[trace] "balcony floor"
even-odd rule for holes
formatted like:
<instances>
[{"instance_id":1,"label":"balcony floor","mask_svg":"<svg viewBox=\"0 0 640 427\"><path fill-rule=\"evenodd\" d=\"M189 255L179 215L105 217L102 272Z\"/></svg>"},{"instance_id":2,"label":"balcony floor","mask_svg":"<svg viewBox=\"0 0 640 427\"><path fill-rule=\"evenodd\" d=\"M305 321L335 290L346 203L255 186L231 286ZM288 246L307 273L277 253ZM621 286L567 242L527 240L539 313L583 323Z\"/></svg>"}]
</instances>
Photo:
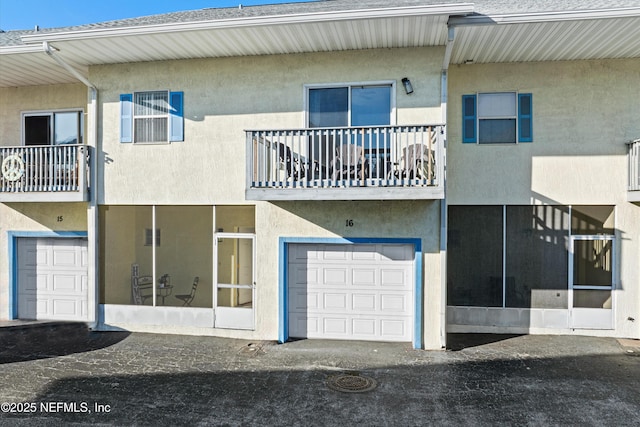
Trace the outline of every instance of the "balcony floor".
<instances>
[{"instance_id":1,"label":"balcony floor","mask_svg":"<svg viewBox=\"0 0 640 427\"><path fill-rule=\"evenodd\" d=\"M246 199L259 201L310 200L438 200L444 198L444 190L440 187L369 187L365 188L357 187L346 187L344 188L253 188L246 190Z\"/></svg>"},{"instance_id":2,"label":"balcony floor","mask_svg":"<svg viewBox=\"0 0 640 427\"><path fill-rule=\"evenodd\" d=\"M89 195L88 191L51 192L47 191L48 192L0 192L0 203L13 202L85 202L89 201Z\"/></svg>"}]
</instances>

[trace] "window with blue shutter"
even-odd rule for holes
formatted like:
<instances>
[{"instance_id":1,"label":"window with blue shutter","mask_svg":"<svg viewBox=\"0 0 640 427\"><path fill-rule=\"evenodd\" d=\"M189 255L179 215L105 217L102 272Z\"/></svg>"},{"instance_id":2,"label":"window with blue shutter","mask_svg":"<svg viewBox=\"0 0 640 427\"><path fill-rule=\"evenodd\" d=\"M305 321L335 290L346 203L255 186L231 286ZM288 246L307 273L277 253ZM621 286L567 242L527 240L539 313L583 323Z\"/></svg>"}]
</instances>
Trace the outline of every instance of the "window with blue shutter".
<instances>
[{"instance_id":1,"label":"window with blue shutter","mask_svg":"<svg viewBox=\"0 0 640 427\"><path fill-rule=\"evenodd\" d=\"M120 94L120 118L121 124L120 141L124 143L161 143L184 141L183 92L153 91L146 92L136 92L132 94Z\"/></svg>"},{"instance_id":2,"label":"window with blue shutter","mask_svg":"<svg viewBox=\"0 0 640 427\"><path fill-rule=\"evenodd\" d=\"M463 137L463 143L476 143L477 141L476 125L477 119L477 106L476 95L463 95L462 100L463 127L462 131Z\"/></svg>"},{"instance_id":3,"label":"window with blue shutter","mask_svg":"<svg viewBox=\"0 0 640 427\"><path fill-rule=\"evenodd\" d=\"M533 141L532 93L500 92L462 95L462 143L503 144L528 143Z\"/></svg>"},{"instance_id":4,"label":"window with blue shutter","mask_svg":"<svg viewBox=\"0 0 640 427\"><path fill-rule=\"evenodd\" d=\"M518 94L518 142L533 142L532 131L532 94L528 93Z\"/></svg>"},{"instance_id":5,"label":"window with blue shutter","mask_svg":"<svg viewBox=\"0 0 640 427\"><path fill-rule=\"evenodd\" d=\"M170 116L169 131L169 139L171 142L184 141L184 128L183 105L183 92L171 92L169 95L170 110L169 112Z\"/></svg>"},{"instance_id":6,"label":"window with blue shutter","mask_svg":"<svg viewBox=\"0 0 640 427\"><path fill-rule=\"evenodd\" d=\"M125 143L129 143L133 142L133 94L121 94L120 97L120 142Z\"/></svg>"}]
</instances>

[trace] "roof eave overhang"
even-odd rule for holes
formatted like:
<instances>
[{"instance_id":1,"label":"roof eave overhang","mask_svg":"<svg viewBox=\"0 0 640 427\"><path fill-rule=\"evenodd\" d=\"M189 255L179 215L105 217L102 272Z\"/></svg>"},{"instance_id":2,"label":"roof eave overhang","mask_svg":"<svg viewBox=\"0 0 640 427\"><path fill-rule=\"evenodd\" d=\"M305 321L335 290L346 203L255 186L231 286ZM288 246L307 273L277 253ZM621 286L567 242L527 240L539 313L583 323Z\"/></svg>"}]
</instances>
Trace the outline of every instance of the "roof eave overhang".
<instances>
[{"instance_id":1,"label":"roof eave overhang","mask_svg":"<svg viewBox=\"0 0 640 427\"><path fill-rule=\"evenodd\" d=\"M492 15L479 15L455 16L449 19L449 27L462 26L487 25L500 25L572 21L640 17L640 7L632 8L617 8L596 10L565 11L516 14Z\"/></svg>"},{"instance_id":2,"label":"roof eave overhang","mask_svg":"<svg viewBox=\"0 0 640 427\"><path fill-rule=\"evenodd\" d=\"M113 28L103 28L51 33L34 34L22 36L23 42L27 44L35 43L108 37L123 37L141 35L191 31L282 25L296 25L308 23L336 22L372 19L383 19L418 16L443 15L467 15L473 13L473 3L460 3L429 6L388 8L297 14L213 20L209 21L187 22Z\"/></svg>"}]
</instances>

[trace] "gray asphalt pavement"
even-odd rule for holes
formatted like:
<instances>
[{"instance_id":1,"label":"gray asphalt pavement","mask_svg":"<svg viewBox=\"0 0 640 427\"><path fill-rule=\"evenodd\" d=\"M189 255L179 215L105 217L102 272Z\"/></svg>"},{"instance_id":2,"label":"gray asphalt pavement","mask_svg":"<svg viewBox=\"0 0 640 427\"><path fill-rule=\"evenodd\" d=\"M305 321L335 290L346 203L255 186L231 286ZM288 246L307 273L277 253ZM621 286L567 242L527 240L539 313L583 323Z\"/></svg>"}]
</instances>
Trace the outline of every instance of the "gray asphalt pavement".
<instances>
[{"instance_id":1,"label":"gray asphalt pavement","mask_svg":"<svg viewBox=\"0 0 640 427\"><path fill-rule=\"evenodd\" d=\"M280 345L269 342L253 342L220 338L114 332L96 333L79 332L68 325L36 328L0 329L0 425L159 425L304 426L533 425L609 425L613 426L640 425L640 348L637 341L561 336L450 335L448 351L415 351L407 344L301 340ZM360 392L338 391L334 388L356 391L363 384L372 391Z\"/></svg>"}]
</instances>

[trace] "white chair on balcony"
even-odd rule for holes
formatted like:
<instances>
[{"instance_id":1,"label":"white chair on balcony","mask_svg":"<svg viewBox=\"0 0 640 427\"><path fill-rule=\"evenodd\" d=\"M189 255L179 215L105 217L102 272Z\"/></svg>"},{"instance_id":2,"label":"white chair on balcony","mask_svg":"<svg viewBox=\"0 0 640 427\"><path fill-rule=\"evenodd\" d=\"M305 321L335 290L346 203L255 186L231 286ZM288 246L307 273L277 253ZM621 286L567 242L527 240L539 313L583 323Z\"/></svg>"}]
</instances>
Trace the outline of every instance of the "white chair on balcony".
<instances>
[{"instance_id":1,"label":"white chair on balcony","mask_svg":"<svg viewBox=\"0 0 640 427\"><path fill-rule=\"evenodd\" d=\"M431 180L435 179L435 152L423 144L413 144L402 149L402 165L400 171L401 178L408 179L422 179Z\"/></svg>"},{"instance_id":2,"label":"white chair on balcony","mask_svg":"<svg viewBox=\"0 0 640 427\"><path fill-rule=\"evenodd\" d=\"M368 162L364 155L364 151L362 147L355 144L343 144L336 148L336 152L332 164L333 176L333 180L344 180L348 179L363 180L367 178L368 168L367 166Z\"/></svg>"}]
</instances>

